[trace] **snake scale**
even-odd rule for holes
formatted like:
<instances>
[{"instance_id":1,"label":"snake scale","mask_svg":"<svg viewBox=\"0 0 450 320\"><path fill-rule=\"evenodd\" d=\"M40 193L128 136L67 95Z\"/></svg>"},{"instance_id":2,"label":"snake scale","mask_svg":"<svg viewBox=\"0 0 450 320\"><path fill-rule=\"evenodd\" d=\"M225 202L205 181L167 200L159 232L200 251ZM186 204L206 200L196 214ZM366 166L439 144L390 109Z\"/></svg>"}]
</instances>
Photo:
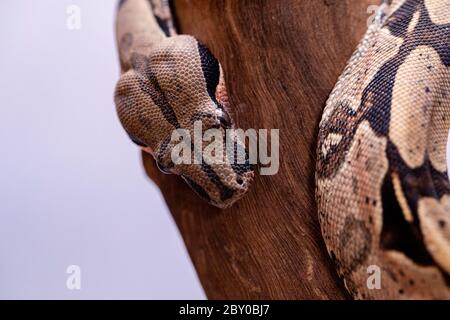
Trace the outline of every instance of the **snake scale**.
<instances>
[{"instance_id":1,"label":"snake scale","mask_svg":"<svg viewBox=\"0 0 450 320\"><path fill-rule=\"evenodd\" d=\"M365 299L450 299L450 188L446 160L446 141L450 125L450 0L383 0L377 15L338 81L327 102L319 129L316 176L316 194L321 230L329 253L347 289L354 298ZM117 37L122 74L116 88L115 99L118 115L129 137L144 150L152 154L162 172L179 174L195 192L211 204L221 208L229 207L247 192L255 176L249 163L235 164L231 161L220 164L174 164L169 156L175 145L171 140L172 130L182 128L192 131L194 121L201 119L204 129L219 128L226 139L225 130L233 127L222 68L209 49L191 36L176 34L168 0L121 0L117 16ZM379 268L382 288L370 288L367 283L370 267ZM245 143L233 135L234 142L245 149Z\"/></svg>"},{"instance_id":2,"label":"snake scale","mask_svg":"<svg viewBox=\"0 0 450 320\"><path fill-rule=\"evenodd\" d=\"M447 169L446 152L447 137L450 127L450 0L395 0L384 2L375 20L341 76L326 105L320 127L316 176L316 192L321 230L329 252L350 293L356 298L406 298L450 298L450 188ZM381 289L369 289L366 282L370 265L378 267L381 272Z\"/></svg>"}]
</instances>

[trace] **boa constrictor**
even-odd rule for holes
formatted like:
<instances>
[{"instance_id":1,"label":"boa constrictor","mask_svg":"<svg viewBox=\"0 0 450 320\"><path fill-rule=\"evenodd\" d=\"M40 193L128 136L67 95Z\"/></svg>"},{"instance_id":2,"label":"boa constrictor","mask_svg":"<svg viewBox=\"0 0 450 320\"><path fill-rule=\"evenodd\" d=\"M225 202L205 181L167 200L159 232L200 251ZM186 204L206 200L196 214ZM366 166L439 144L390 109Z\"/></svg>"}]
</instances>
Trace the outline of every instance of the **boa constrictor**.
<instances>
[{"instance_id":1,"label":"boa constrictor","mask_svg":"<svg viewBox=\"0 0 450 320\"><path fill-rule=\"evenodd\" d=\"M316 179L316 192L322 233L329 252L348 290L356 298L450 299L450 190L446 157L446 146L450 123L450 0L392 0L383 2L379 13L339 80L328 101L320 125ZM378 275L379 284L372 276Z\"/></svg>"},{"instance_id":2,"label":"boa constrictor","mask_svg":"<svg viewBox=\"0 0 450 320\"><path fill-rule=\"evenodd\" d=\"M118 114L122 124L131 139L154 157L159 168L165 173L173 173L181 176L196 193L211 204L221 208L230 206L247 192L254 176L244 144L237 134L227 133L233 126L228 110L229 106L222 69L218 61L205 46L191 36L176 34L168 0L121 0L119 4L116 30L122 74L116 88L115 101ZM181 163L173 163L171 153L178 141L171 140L174 129L185 129L194 141L194 125L195 121L201 121L203 134L209 129L220 129L223 141L222 161L208 161L203 151L191 143L191 164ZM226 138L231 139L235 147L227 155ZM199 153L204 157L200 164L194 162Z\"/></svg>"},{"instance_id":3,"label":"boa constrictor","mask_svg":"<svg viewBox=\"0 0 450 320\"><path fill-rule=\"evenodd\" d=\"M316 180L320 224L328 250L350 293L356 298L450 298L450 191L445 154L446 137L450 126L449 75L450 58L449 47L450 0L385 0L375 20L340 78L327 103L320 126ZM253 178L251 166L228 163L220 165L173 165L169 158L173 147L170 137L173 129L185 128L192 132L193 120L202 120L205 128L232 128L227 111L228 103L222 71L219 64L207 48L192 37L176 35L167 0L128 0L120 2L117 21L117 34L122 74L116 89L115 101L120 120L131 139L152 155L162 170L181 175L198 194L217 207L228 207L246 192ZM381 288L368 286L368 270L375 271L380 270Z\"/></svg>"}]
</instances>

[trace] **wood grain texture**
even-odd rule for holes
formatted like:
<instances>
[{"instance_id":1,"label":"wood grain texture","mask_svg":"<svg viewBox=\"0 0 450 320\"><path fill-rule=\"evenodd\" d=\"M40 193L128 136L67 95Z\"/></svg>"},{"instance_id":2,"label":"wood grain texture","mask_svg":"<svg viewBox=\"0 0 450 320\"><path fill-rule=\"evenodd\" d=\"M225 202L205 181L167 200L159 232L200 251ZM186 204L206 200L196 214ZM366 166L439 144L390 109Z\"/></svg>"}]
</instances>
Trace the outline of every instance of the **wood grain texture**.
<instances>
[{"instance_id":1,"label":"wood grain texture","mask_svg":"<svg viewBox=\"0 0 450 320\"><path fill-rule=\"evenodd\" d=\"M366 29L369 16L366 8L378 0L177 0L175 6L181 31L195 36L209 47L223 65L235 120L239 128L280 128L280 170L276 176L257 176L249 194L231 208L223 211L209 206L199 199L179 177L160 175L151 156L143 155L144 165L148 174L159 186L183 237L208 298L221 299L344 299L348 296L326 252L318 222L314 191L314 178L318 125L325 102L337 79Z\"/></svg>"}]
</instances>

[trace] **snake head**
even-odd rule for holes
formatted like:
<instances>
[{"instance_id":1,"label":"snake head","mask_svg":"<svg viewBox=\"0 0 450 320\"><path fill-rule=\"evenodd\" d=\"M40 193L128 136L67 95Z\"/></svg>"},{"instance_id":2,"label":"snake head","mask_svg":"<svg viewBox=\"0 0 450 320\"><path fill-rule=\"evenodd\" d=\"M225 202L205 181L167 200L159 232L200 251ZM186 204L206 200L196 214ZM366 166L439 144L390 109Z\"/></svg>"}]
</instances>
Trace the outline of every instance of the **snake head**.
<instances>
[{"instance_id":1,"label":"snake head","mask_svg":"<svg viewBox=\"0 0 450 320\"><path fill-rule=\"evenodd\" d=\"M158 167L164 173L172 173L181 176L191 188L202 198L211 204L220 208L229 207L246 193L253 179L253 172L245 148L239 137L232 132L227 135L226 129L214 127L215 136L212 141L204 142L199 146L195 141L189 130L183 129L184 135L177 134L161 143L153 153ZM227 150L225 139L231 142L232 148ZM204 128L203 133L207 136L209 131ZM207 120L213 121L209 117ZM216 144L217 140L221 142Z\"/></svg>"},{"instance_id":2,"label":"snake head","mask_svg":"<svg viewBox=\"0 0 450 320\"><path fill-rule=\"evenodd\" d=\"M246 193L255 175L249 162L245 145L239 135L229 131L233 128L232 120L227 111L228 101L220 65L217 60L206 47L192 37L183 35L167 38L160 44L147 52L131 53L131 69L122 75L117 86L115 100L118 114L122 124L132 140L153 155L161 171L180 175L197 194L211 204L221 208L229 207ZM206 137L201 146L196 142L195 136ZM183 162L173 161L179 156L182 148ZM205 141L209 133L210 141Z\"/></svg>"}]
</instances>

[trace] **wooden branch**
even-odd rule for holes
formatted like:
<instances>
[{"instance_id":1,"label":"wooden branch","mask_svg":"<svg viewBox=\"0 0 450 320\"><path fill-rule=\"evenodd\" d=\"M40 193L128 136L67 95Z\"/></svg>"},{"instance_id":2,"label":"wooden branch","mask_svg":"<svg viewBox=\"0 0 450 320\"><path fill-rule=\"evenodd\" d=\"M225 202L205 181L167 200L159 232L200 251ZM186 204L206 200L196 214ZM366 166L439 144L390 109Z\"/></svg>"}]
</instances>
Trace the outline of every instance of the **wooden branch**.
<instances>
[{"instance_id":1,"label":"wooden branch","mask_svg":"<svg viewBox=\"0 0 450 320\"><path fill-rule=\"evenodd\" d=\"M369 5L376 4L378 0L190 0L176 0L176 9L182 33L193 35L207 45L223 65L235 120L240 128L280 128L280 170L276 176L257 176L249 194L230 209L222 211L207 205L194 194L180 178L159 174L151 157L144 155L144 164L148 174L160 187L185 242L207 296L212 299L340 299L349 298L327 254L321 235L317 217L314 176L318 125L326 99L367 27Z\"/></svg>"}]
</instances>

